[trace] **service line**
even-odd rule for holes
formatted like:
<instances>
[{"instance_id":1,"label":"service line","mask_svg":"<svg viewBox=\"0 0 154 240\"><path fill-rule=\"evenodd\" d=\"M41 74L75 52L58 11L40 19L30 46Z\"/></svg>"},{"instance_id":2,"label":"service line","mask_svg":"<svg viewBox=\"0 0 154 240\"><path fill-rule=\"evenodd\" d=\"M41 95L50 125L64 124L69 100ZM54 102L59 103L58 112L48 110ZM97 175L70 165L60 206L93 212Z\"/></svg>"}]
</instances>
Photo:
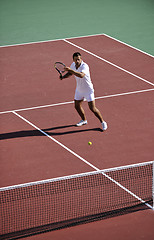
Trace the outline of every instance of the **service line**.
<instances>
[{"instance_id":1,"label":"service line","mask_svg":"<svg viewBox=\"0 0 154 240\"><path fill-rule=\"evenodd\" d=\"M74 103L74 101L70 101L68 102L64 102L52 104L44 105L33 107L23 108L21 109L11 110L0 112L0 114L3 114L15 112L19 112L31 110L40 109L44 108L57 106L70 104ZM141 93L152 91L154 90L154 88L150 89L148 89L135 91L122 93L116 94L108 95L97 97L95 97L95 100L103 99L108 98L120 96L122 96Z\"/></svg>"}]
</instances>

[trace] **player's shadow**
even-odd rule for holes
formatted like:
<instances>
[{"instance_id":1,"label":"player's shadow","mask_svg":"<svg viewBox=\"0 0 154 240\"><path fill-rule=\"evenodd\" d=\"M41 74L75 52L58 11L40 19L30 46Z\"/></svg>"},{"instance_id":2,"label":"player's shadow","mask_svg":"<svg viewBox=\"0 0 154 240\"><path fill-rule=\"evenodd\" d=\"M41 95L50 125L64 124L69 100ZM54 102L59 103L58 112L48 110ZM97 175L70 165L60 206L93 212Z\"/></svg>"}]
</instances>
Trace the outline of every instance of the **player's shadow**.
<instances>
[{"instance_id":1,"label":"player's shadow","mask_svg":"<svg viewBox=\"0 0 154 240\"><path fill-rule=\"evenodd\" d=\"M45 132L47 134L50 136L56 136L79 133L84 132L93 131L97 131L102 132L102 129L100 128L91 128L85 129L78 127L75 126L77 125L65 125L63 126L59 126L51 128L43 129L42 128L41 131L38 130L29 130L14 132L0 134L0 140L3 140L17 138L27 137L38 136L44 136L46 135L42 133ZM72 130L68 130L69 128L73 128ZM65 129L67 130L61 131L58 130L62 130Z\"/></svg>"}]
</instances>

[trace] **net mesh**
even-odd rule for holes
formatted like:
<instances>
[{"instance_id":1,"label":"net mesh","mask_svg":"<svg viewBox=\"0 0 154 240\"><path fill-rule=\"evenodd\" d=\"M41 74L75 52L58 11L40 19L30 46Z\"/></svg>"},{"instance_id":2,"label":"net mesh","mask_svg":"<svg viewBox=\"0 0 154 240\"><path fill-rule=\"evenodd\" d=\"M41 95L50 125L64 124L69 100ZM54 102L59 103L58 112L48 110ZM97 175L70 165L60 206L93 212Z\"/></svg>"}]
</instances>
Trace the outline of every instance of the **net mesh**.
<instances>
[{"instance_id":1,"label":"net mesh","mask_svg":"<svg viewBox=\"0 0 154 240\"><path fill-rule=\"evenodd\" d=\"M1 239L13 239L13 237L21 236L48 230L51 230L86 221L93 220L105 215L111 214L111 212L122 211L131 207L148 203L152 204L153 199L153 162L150 163L132 166L116 169L98 171L55 179L48 180L9 187L0 189L0 213L1 217L0 226L0 233Z\"/></svg>"}]
</instances>

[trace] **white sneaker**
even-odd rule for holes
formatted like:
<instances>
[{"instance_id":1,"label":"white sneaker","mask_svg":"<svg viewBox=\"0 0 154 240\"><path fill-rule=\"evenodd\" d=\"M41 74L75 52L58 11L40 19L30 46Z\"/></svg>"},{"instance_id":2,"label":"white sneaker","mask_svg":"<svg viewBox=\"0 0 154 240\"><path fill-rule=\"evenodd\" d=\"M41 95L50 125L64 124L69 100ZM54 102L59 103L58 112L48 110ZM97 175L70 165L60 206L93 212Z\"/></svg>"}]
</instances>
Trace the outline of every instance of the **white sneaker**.
<instances>
[{"instance_id":1,"label":"white sneaker","mask_svg":"<svg viewBox=\"0 0 154 240\"><path fill-rule=\"evenodd\" d=\"M80 122L75 125L78 126L78 127L83 125L87 124L87 120L81 120Z\"/></svg>"},{"instance_id":2,"label":"white sneaker","mask_svg":"<svg viewBox=\"0 0 154 240\"><path fill-rule=\"evenodd\" d=\"M102 123L102 127L103 131L107 130L108 126L107 128L107 124L104 120Z\"/></svg>"}]
</instances>

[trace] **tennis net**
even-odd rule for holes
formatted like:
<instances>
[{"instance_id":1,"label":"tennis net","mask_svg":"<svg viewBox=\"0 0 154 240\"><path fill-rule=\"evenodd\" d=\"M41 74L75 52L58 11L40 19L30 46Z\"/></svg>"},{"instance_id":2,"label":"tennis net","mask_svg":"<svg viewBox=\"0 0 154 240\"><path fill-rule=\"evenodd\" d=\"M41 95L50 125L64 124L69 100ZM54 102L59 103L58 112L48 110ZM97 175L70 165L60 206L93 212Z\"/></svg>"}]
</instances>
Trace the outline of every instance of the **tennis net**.
<instances>
[{"instance_id":1,"label":"tennis net","mask_svg":"<svg viewBox=\"0 0 154 240\"><path fill-rule=\"evenodd\" d=\"M1 217L0 224L0 239L12 239L28 235L61 228L64 227L82 223L88 221L92 221L112 215L114 213L120 213L137 206L137 207L142 206L153 209L154 185L154 161L144 163L131 165L127 166L96 171L75 175L68 176L35 182L13 186L0 188L0 213Z\"/></svg>"}]
</instances>

